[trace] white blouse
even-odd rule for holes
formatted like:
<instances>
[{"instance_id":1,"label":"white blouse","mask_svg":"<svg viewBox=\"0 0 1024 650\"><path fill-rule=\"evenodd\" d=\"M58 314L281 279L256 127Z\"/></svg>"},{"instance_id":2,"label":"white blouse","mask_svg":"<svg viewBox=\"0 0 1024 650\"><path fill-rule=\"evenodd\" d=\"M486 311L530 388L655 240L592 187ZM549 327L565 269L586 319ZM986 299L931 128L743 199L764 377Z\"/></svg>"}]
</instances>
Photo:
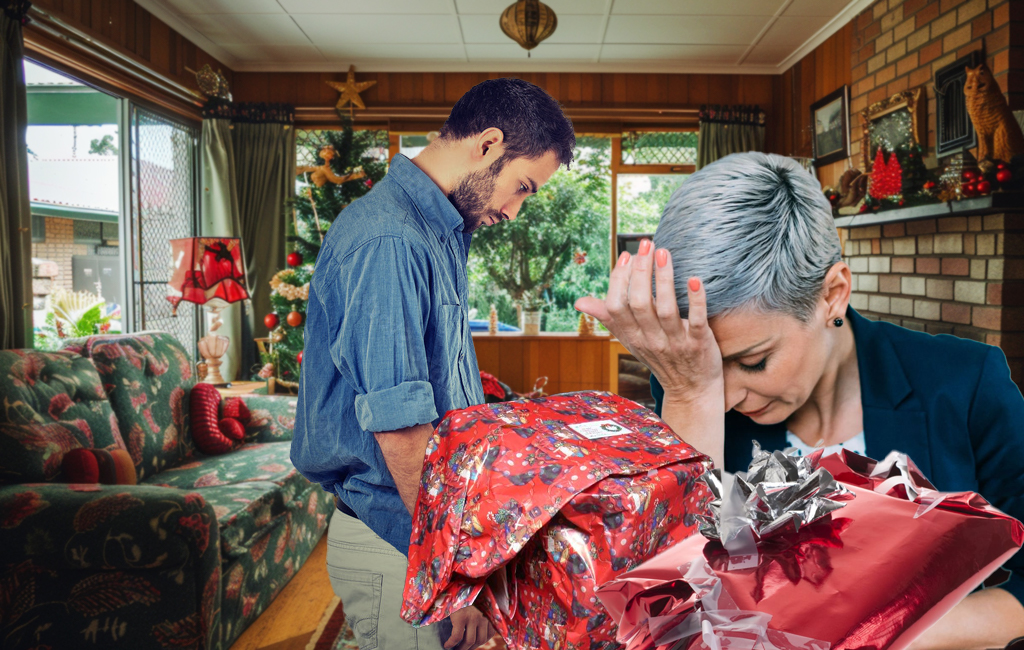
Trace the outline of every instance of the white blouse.
<instances>
[{"instance_id":1,"label":"white blouse","mask_svg":"<svg viewBox=\"0 0 1024 650\"><path fill-rule=\"evenodd\" d=\"M866 443L863 431L847 441L824 447L823 455L827 455L838 452L842 449L847 449L860 455L866 455ZM787 430L786 435L788 446L796 448L801 456L809 455L818 449L806 444L794 434Z\"/></svg>"}]
</instances>

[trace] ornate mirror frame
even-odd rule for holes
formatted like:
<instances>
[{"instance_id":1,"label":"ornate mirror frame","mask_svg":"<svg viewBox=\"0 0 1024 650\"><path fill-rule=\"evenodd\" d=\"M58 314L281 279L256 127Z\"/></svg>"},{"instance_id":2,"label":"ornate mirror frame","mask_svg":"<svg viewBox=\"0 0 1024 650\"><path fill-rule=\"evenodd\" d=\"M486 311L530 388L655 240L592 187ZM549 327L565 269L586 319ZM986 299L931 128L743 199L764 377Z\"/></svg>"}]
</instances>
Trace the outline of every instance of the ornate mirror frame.
<instances>
[{"instance_id":1,"label":"ornate mirror frame","mask_svg":"<svg viewBox=\"0 0 1024 650\"><path fill-rule=\"evenodd\" d=\"M911 134L917 144L927 147L927 118L926 107L927 97L923 86L914 89L903 91L869 106L861 112L863 132L862 139L861 154L866 172L870 172L873 164L873 158L870 154L870 127L873 122L885 116L900 110L907 110L910 114L912 125Z\"/></svg>"}]
</instances>

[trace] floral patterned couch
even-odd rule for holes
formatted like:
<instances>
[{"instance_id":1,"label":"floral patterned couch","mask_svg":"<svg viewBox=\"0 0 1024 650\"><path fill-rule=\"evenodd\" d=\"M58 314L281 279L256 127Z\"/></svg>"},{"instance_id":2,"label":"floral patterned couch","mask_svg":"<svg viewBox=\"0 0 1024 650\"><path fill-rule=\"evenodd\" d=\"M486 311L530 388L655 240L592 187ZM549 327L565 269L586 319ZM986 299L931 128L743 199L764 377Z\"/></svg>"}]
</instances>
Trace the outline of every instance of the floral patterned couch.
<instances>
[{"instance_id":1,"label":"floral patterned couch","mask_svg":"<svg viewBox=\"0 0 1024 650\"><path fill-rule=\"evenodd\" d=\"M186 350L169 334L98 336L76 341L63 352L48 353L24 350L0 351L0 547L0 646L6 649L109 648L123 649L184 648L225 650L274 598L304 562L326 528L335 500L297 473L289 458L295 403L292 397L245 396L252 416L242 446L224 455L206 456L197 451L189 434L189 391L195 382ZM126 449L134 462L138 485L78 485L61 482L62 454L77 447Z\"/></svg>"}]
</instances>

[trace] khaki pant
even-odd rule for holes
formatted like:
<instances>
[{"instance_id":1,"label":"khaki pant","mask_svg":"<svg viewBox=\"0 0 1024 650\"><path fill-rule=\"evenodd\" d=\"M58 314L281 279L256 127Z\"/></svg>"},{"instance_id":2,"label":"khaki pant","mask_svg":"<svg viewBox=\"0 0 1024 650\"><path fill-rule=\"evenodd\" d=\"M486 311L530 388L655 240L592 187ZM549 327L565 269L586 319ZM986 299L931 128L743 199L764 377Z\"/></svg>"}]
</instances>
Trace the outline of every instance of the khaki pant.
<instances>
[{"instance_id":1,"label":"khaki pant","mask_svg":"<svg viewBox=\"0 0 1024 650\"><path fill-rule=\"evenodd\" d=\"M355 634L360 650L443 650L438 635L438 625L416 628L401 619L399 614L406 582L407 558L358 519L335 510L330 521L328 533L327 567L333 590L341 600L346 617Z\"/></svg>"}]
</instances>

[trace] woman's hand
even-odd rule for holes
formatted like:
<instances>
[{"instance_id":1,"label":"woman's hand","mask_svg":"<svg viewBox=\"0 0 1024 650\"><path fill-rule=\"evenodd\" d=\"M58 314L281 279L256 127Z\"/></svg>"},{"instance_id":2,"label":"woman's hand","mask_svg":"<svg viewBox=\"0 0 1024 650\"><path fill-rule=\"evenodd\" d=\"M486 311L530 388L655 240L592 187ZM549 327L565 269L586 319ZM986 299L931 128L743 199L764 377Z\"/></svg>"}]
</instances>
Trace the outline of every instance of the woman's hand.
<instances>
[{"instance_id":1,"label":"woman's hand","mask_svg":"<svg viewBox=\"0 0 1024 650\"><path fill-rule=\"evenodd\" d=\"M716 465L721 467L724 461L724 384L721 352L708 323L705 289L697 277L688 281L689 319L680 318L676 300L671 255L666 249L652 250L652 243L646 239L641 242L637 257L633 260L629 254L623 252L611 274L607 299L581 298L575 302L576 309L595 317L639 360L651 370L666 391L661 417L682 439L712 458ZM657 299L652 296L651 285L652 266L655 276Z\"/></svg>"},{"instance_id":2,"label":"woman's hand","mask_svg":"<svg viewBox=\"0 0 1024 650\"><path fill-rule=\"evenodd\" d=\"M649 367L665 389L667 401L690 401L724 393L721 352L707 321L706 293L700 279L692 278L688 281L689 304L689 319L681 319L676 301L671 254L663 248L653 252L651 241L641 240L638 256L633 259L627 251L621 255L610 277L607 299L581 298L575 302L576 309L595 317L639 360ZM657 298L652 297L651 284L652 265L655 275Z\"/></svg>"}]
</instances>

